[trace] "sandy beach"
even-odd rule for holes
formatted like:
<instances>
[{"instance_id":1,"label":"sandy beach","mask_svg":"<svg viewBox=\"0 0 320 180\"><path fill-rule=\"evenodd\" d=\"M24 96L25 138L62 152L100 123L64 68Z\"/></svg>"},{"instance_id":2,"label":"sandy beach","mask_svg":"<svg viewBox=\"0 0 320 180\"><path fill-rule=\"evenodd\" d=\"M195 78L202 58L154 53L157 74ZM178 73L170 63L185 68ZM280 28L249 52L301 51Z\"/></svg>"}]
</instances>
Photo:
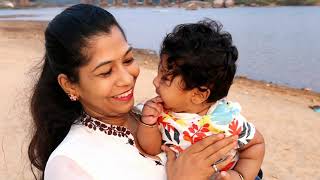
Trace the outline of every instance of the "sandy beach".
<instances>
[{"instance_id":1,"label":"sandy beach","mask_svg":"<svg viewBox=\"0 0 320 180\"><path fill-rule=\"evenodd\" d=\"M264 172L264 179L271 180L320 180L320 154L319 143L320 115L308 107L312 105L320 105L320 94L310 91L289 88L252 80L242 77L237 77L229 95L229 100L238 101L242 105L243 113L249 121L253 122L265 137L266 145L266 154L262 168ZM47 23L15 21L17 22L0 21L0 77L1 82L0 121L0 140L1 144L0 155L0 180L29 180L33 179L30 169L30 164L27 158L26 149L30 140L31 122L29 110L29 99L34 81L38 73L37 65L41 61L44 51L43 31ZM154 96L154 89L152 85L152 80L156 73L156 55L147 54L142 51L136 51L136 58L141 65L141 72L136 87L135 100L139 102Z\"/></svg>"}]
</instances>

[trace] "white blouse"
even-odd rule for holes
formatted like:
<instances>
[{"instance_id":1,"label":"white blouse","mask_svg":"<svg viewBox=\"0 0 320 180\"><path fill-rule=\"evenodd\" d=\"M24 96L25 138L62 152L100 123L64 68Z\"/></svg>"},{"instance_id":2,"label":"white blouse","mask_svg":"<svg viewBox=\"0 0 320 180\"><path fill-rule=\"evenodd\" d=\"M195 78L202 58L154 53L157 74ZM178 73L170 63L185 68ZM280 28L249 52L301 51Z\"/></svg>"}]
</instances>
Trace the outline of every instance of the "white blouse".
<instances>
[{"instance_id":1,"label":"white blouse","mask_svg":"<svg viewBox=\"0 0 320 180\"><path fill-rule=\"evenodd\" d=\"M46 166L44 174L45 180L69 180L73 179L82 180L96 180L115 179L120 180L125 179L138 180L142 179L155 180L162 180L166 179L165 165L161 162L145 156L141 154L135 145L134 138L128 129L124 127L107 124L104 123L87 115L83 115L81 122L73 125L65 138L50 156Z\"/></svg>"}]
</instances>

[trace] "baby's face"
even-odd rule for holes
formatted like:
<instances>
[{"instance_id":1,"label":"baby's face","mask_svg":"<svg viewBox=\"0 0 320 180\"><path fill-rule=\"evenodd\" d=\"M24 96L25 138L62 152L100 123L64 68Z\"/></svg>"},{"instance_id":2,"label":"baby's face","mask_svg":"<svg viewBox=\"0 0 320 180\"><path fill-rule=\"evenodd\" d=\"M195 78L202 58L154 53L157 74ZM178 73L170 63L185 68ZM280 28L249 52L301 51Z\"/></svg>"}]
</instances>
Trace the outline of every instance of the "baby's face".
<instances>
[{"instance_id":1,"label":"baby's face","mask_svg":"<svg viewBox=\"0 0 320 180\"><path fill-rule=\"evenodd\" d=\"M184 85L184 83L180 75L173 78L169 76L167 77L163 76L165 75L167 71L166 66L166 59L162 59L159 65L158 69L158 73L153 82L154 85L156 89L156 93L161 97L164 103L164 108L175 112L188 112L191 108L191 99L192 91L185 90L183 89Z\"/></svg>"}]
</instances>

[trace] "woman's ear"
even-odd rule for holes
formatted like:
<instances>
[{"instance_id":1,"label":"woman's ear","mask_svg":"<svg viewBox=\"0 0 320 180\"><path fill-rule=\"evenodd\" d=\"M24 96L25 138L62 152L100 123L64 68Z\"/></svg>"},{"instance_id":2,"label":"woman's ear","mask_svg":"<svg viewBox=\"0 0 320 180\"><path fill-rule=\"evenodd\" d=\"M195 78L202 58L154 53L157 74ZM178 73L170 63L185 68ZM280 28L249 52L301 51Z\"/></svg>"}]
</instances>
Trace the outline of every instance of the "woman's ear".
<instances>
[{"instance_id":1,"label":"woman's ear","mask_svg":"<svg viewBox=\"0 0 320 180\"><path fill-rule=\"evenodd\" d=\"M209 88L203 86L203 87L198 88L194 88L193 90L191 99L192 103L196 104L200 104L205 102L208 98L209 97L211 92Z\"/></svg>"},{"instance_id":2,"label":"woman's ear","mask_svg":"<svg viewBox=\"0 0 320 180\"><path fill-rule=\"evenodd\" d=\"M77 92L77 89L75 84L71 82L67 76L68 75L63 74L59 74L57 78L57 80L59 84L66 94L70 97L71 95L77 97L79 96Z\"/></svg>"}]
</instances>

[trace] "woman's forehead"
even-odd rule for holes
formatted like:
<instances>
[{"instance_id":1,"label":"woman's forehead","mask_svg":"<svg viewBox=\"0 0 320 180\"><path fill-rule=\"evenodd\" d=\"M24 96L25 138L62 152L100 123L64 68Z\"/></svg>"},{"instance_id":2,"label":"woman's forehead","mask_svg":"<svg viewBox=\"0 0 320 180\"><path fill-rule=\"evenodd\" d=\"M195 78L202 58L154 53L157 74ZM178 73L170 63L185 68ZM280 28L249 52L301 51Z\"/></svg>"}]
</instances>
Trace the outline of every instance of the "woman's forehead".
<instances>
[{"instance_id":1,"label":"woman's forehead","mask_svg":"<svg viewBox=\"0 0 320 180\"><path fill-rule=\"evenodd\" d=\"M100 61L110 61L119 60L129 53L130 47L121 32L118 28L113 28L110 34L102 34L91 39L89 43L90 43L88 47L88 51L90 59L90 64L98 64L102 62Z\"/></svg>"}]
</instances>

